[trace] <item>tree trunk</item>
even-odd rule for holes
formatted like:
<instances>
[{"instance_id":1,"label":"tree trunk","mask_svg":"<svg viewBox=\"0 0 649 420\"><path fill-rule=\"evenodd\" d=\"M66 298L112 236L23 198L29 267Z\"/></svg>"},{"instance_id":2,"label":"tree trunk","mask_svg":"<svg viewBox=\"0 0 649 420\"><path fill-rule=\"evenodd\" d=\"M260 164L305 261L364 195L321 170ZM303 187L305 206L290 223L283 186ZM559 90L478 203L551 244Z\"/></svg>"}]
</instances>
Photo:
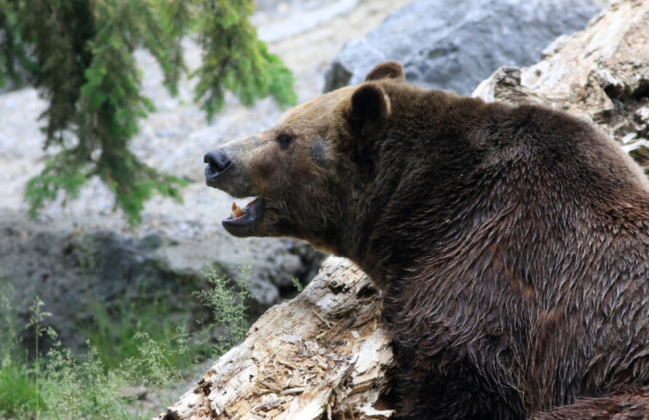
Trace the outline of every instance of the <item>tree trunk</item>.
<instances>
[{"instance_id":1,"label":"tree trunk","mask_svg":"<svg viewBox=\"0 0 649 420\"><path fill-rule=\"evenodd\" d=\"M251 329L244 343L225 354L206 372L202 379L160 418L166 420L197 419L389 419L393 413L381 400L389 391L389 369L393 367L392 349L379 321L381 294L360 270L344 259L332 257L328 259L318 276L297 298L269 310ZM498 100L517 104L529 102L541 104L578 115L593 122L618 141L629 154L649 171L649 1L623 0L610 5L608 10L594 19L585 31L569 36L562 36L545 50L543 61L526 69L502 67L479 86L473 94L489 101Z\"/></svg>"}]
</instances>

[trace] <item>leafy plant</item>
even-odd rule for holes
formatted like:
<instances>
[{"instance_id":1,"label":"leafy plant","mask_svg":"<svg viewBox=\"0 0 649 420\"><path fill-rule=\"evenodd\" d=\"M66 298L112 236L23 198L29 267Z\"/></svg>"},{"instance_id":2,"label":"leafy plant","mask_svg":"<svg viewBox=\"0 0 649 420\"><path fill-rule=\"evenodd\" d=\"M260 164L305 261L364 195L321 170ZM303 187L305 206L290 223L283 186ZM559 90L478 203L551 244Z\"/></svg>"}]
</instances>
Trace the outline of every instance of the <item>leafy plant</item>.
<instances>
[{"instance_id":1,"label":"leafy plant","mask_svg":"<svg viewBox=\"0 0 649 420\"><path fill-rule=\"evenodd\" d=\"M40 401L41 357L39 349L39 345L40 339L47 330L43 325L44 318L51 316L51 313L43 311L42 308L44 304L42 300L37 296L34 300L34 302L30 308L31 315L28 323L25 328L28 329L33 329L35 336L35 354L34 371L35 383L36 405L36 412L37 418L40 411Z\"/></svg>"},{"instance_id":2,"label":"leafy plant","mask_svg":"<svg viewBox=\"0 0 649 420\"><path fill-rule=\"evenodd\" d=\"M17 418L25 417L29 414L37 413L44 404L42 396L38 391L34 378L34 365L27 364L27 351L19 347L19 341L16 331L15 316L12 304L14 293L13 288L0 273L0 418L10 417Z\"/></svg>"},{"instance_id":3,"label":"leafy plant","mask_svg":"<svg viewBox=\"0 0 649 420\"><path fill-rule=\"evenodd\" d=\"M44 402L42 394L38 394L36 390L36 386L29 370L30 366L26 363L26 354L20 356L15 354L13 359L5 359L2 363L2 368L0 371L0 418L27 418L33 413L39 412L44 406Z\"/></svg>"},{"instance_id":4,"label":"leafy plant","mask_svg":"<svg viewBox=\"0 0 649 420\"><path fill-rule=\"evenodd\" d=\"M46 405L48 409L46 415L61 419L108 419L126 417L124 406L128 401L122 397L122 390L128 383L128 376L126 372L119 369L107 370L97 356L96 348L92 347L86 352L80 356L74 355L70 349L64 347L58 340L48 353L47 368L44 373L43 381ZM56 339L56 332L49 330L51 338Z\"/></svg>"},{"instance_id":5,"label":"leafy plant","mask_svg":"<svg viewBox=\"0 0 649 420\"><path fill-rule=\"evenodd\" d=\"M164 352L164 357L168 359L169 363L181 369L187 368L193 361L186 350L186 330L189 323L188 319L173 319L169 316L170 307L164 303L167 297L161 294L157 296L140 298L124 297L119 304L109 311L104 305L91 301L91 309L93 316L87 323L81 327L81 332L97 350L97 356L106 367L110 369L117 368L127 359L140 357L144 341L154 341ZM191 342L191 353L209 354L207 343ZM184 346L185 350L179 351Z\"/></svg>"},{"instance_id":6,"label":"leafy plant","mask_svg":"<svg viewBox=\"0 0 649 420\"><path fill-rule=\"evenodd\" d=\"M292 88L293 77L276 56L269 53L265 44L257 39L256 31L249 21L254 1L204 0L0 0L0 85L7 78L18 79L20 67L49 103L41 118L46 119L44 148L59 152L48 160L42 173L29 181L25 195L31 217L37 215L47 202L55 200L62 191L67 200L77 198L83 185L92 177L99 177L115 193L115 208L121 208L131 223L138 223L144 203L155 193L181 200L179 188L186 183L175 176L161 173L142 162L129 148L129 143L138 131L138 123L156 108L140 91L142 75L135 62L134 51L139 48L147 50L156 58L164 73L164 84L173 95L177 93L179 80L187 70L183 59L181 41L192 35L203 49L202 65L189 77L198 77L194 96L211 121L223 106L226 89L231 91L246 105L269 95L282 105L294 103L296 98Z\"/></svg>"},{"instance_id":7,"label":"leafy plant","mask_svg":"<svg viewBox=\"0 0 649 420\"><path fill-rule=\"evenodd\" d=\"M292 278L292 284L297 291L299 293L303 291L305 286L298 278Z\"/></svg>"},{"instance_id":8,"label":"leafy plant","mask_svg":"<svg viewBox=\"0 0 649 420\"><path fill-rule=\"evenodd\" d=\"M221 331L216 338L217 343L212 347L214 356L218 357L223 354L231 347L242 342L248 329L245 300L253 296L245 280L240 279L232 280L223 276L213 268L208 268L203 273L212 287L195 293L204 305L212 310L213 320L204 329L205 333L212 331L217 327L221 327ZM241 266L244 277L248 268Z\"/></svg>"},{"instance_id":9,"label":"leafy plant","mask_svg":"<svg viewBox=\"0 0 649 420\"><path fill-rule=\"evenodd\" d=\"M151 414L142 409L140 414L134 414L133 398L124 396L124 387L144 384L150 387L166 387L186 382L182 373L196 352L205 352L214 329L219 330L217 346L211 346L214 357L222 354L231 346L243 340L247 327L244 301L251 295L243 280L227 280L214 270L209 270L206 274L214 288L197 293L203 302L213 310L214 320L198 334L189 334L182 325L160 337L153 337L148 330L152 324L137 324L138 332L128 321L125 326L118 323L112 330L102 323L109 320L108 313L99 313L101 327L88 343L87 349L79 354L75 354L61 343L53 329L44 327L43 321L50 314L43 310L43 303L39 298L35 298L27 327L38 336L46 335L55 343L45 356L40 356L40 346L36 338L34 359L30 361L20 345L16 328L17 315L11 305L14 291L0 274L0 384L0 418L31 419L115 419L130 420L150 418ZM109 359L110 365L103 363L102 353L115 344L110 340L116 336L129 343L123 343L129 350L123 353L123 360ZM155 318L154 310L163 306L151 306L150 321Z\"/></svg>"},{"instance_id":10,"label":"leafy plant","mask_svg":"<svg viewBox=\"0 0 649 420\"><path fill-rule=\"evenodd\" d=\"M146 286L146 279L137 289L126 292L109 305L105 302L99 302L93 293L91 284L96 283L98 250L91 236L85 236L80 239L77 251L77 256L83 279L87 284L85 298L89 312L93 314L79 325L80 333L97 349L97 356L107 369L117 368L126 360L141 357L143 341L153 341L163 350L165 358L169 359L170 363L181 369L189 367L194 361L186 351L177 351L185 345L184 340L185 330L190 324L189 315L174 314L173 306L168 302L174 298L169 291L159 291ZM192 342L191 350L199 357L208 354L207 343ZM146 332L146 340L141 333Z\"/></svg>"}]
</instances>

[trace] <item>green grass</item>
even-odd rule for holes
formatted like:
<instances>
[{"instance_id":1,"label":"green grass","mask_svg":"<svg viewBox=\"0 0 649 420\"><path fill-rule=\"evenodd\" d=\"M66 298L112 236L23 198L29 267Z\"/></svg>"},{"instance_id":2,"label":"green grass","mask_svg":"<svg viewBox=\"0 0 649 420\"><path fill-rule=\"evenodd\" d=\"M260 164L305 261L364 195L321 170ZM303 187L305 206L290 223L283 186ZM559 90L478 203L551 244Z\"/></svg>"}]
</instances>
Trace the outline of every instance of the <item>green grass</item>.
<instances>
[{"instance_id":1,"label":"green grass","mask_svg":"<svg viewBox=\"0 0 649 420\"><path fill-rule=\"evenodd\" d=\"M239 279L231 280L222 276L213 268L209 268L203 273L212 287L195 293L204 306L211 309L213 319L202 331L208 332L219 326L224 327L222 332L215 337L217 343L212 346L212 355L217 357L224 353L230 348L244 340L248 327L246 316L246 307L243 302L252 296L247 284L244 280ZM239 267L245 276L249 273L250 267L243 266Z\"/></svg>"},{"instance_id":2,"label":"green grass","mask_svg":"<svg viewBox=\"0 0 649 420\"><path fill-rule=\"evenodd\" d=\"M18 338L17 316L13 306L13 290L5 285L7 281L0 275L0 419L30 420L105 419L134 420L147 419L157 414L138 409L135 401L122 395L126 386L146 385L150 388L162 389L185 382L182 372L199 357L217 356L244 339L247 328L244 299L250 295L246 284L241 281L231 281L219 276L213 269L205 273L213 288L196 293L202 302L213 311L213 320L198 333L187 334L187 322L171 322L163 297L146 300L127 300L111 312L101 305L93 305L94 321L83 329L88 338L88 348L76 354L62 344L53 328L44 328L44 321L50 314L44 311L42 302L37 297L31 307L30 321L25 327L38 337L47 336L56 343L43 355L37 339L32 359L28 359L26 350ZM221 333L214 338L213 330L217 325Z\"/></svg>"},{"instance_id":3,"label":"green grass","mask_svg":"<svg viewBox=\"0 0 649 420\"><path fill-rule=\"evenodd\" d=\"M34 381L33 371L30 372L30 367L26 360L26 355L21 357L15 355L14 360L6 359L2 362L2 368L0 371L0 418L16 418L27 417L27 414L36 412L39 406L43 408L44 404L42 397L37 394L36 385Z\"/></svg>"},{"instance_id":4,"label":"green grass","mask_svg":"<svg viewBox=\"0 0 649 420\"><path fill-rule=\"evenodd\" d=\"M103 305L96 303L91 304L93 316L86 324L82 326L80 332L97 350L99 358L108 369L115 369L128 359L140 356L141 341L135 338L138 333L146 332L149 338L165 348L165 356L169 358L172 364L182 369L186 368L195 361L185 353L179 354L178 350L183 344L184 332L190 328L190 321L187 316L182 319L174 319L170 316L171 306L165 303L168 299L163 295L148 297L124 298L120 304L109 310ZM209 348L203 343L193 342L192 347L193 353L198 357L203 357L209 353Z\"/></svg>"}]
</instances>

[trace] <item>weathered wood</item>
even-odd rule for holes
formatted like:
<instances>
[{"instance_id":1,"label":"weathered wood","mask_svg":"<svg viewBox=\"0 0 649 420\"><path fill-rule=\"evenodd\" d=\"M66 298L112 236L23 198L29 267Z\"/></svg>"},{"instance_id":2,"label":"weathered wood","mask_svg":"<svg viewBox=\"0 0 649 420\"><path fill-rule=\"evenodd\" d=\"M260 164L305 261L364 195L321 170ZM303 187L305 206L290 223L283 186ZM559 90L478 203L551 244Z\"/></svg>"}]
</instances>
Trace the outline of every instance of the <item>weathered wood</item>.
<instances>
[{"instance_id":1,"label":"weathered wood","mask_svg":"<svg viewBox=\"0 0 649 420\"><path fill-rule=\"evenodd\" d=\"M394 365L389 342L378 321L380 295L368 278L346 260L339 258L330 258L314 281L293 301L271 308L252 328L243 344L231 350L213 365L195 387L186 393L162 417L167 420L194 419L349 419L388 419L393 411L380 409L382 396L387 393L389 385L387 371ZM501 68L479 86L474 95L489 101L497 100L514 103L538 103L573 113L592 121L620 142L630 155L649 168L649 0L626 0L612 3L607 12L594 19L585 31L569 36L562 36L546 50L544 60L528 69Z\"/></svg>"},{"instance_id":2,"label":"weathered wood","mask_svg":"<svg viewBox=\"0 0 649 420\"><path fill-rule=\"evenodd\" d=\"M592 20L586 30L569 36L561 36L544 51L544 59L531 67L520 69L513 67L500 68L477 88L473 95L488 101L496 100L518 104L528 102L541 104L572 113L593 122L622 145L624 150L649 172L649 0L626 0L612 3L607 10Z\"/></svg>"},{"instance_id":3,"label":"weathered wood","mask_svg":"<svg viewBox=\"0 0 649 420\"><path fill-rule=\"evenodd\" d=\"M380 293L360 270L345 259L333 257L327 260L320 273L299 296L290 302L273 307L253 325L243 344L230 350L211 367L195 387L182 396L168 411L163 419L286 419L307 420L324 418L375 419L388 419L393 411L376 409L375 404L388 389L388 381L385 372L393 363L389 341L380 326L378 319L380 311Z\"/></svg>"}]
</instances>

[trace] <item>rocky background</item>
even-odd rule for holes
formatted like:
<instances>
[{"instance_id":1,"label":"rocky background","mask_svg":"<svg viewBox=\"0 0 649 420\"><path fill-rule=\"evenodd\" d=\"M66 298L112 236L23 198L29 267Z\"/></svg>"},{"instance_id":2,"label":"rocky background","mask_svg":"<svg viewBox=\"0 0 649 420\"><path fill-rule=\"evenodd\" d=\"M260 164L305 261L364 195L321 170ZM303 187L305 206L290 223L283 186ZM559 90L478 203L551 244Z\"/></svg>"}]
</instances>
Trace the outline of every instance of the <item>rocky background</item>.
<instances>
[{"instance_id":1,"label":"rocky background","mask_svg":"<svg viewBox=\"0 0 649 420\"><path fill-rule=\"evenodd\" d=\"M131 229L112 208L112 196L103 185L91 180L78 201L52 203L35 222L27 220L22 195L26 181L41 171L48 156L42 150L39 115L45 107L35 90L27 88L0 94L0 269L17 290L17 307L22 308L25 319L35 294L41 295L47 310L55 315L47 320L58 329L66 345L75 346L84 343L77 326L92 316L91 302L111 307L127 297L166 294L172 313L188 313L198 320L205 314L190 293L204 286L201 269L213 264L223 275L245 277L256 297L250 304L252 316L258 316L270 306L295 294L292 278L306 283L318 269L324 256L302 242L288 239L234 239L225 233L219 221L229 213L231 199L222 192L204 187L202 154L226 141L260 131L274 125L284 111L267 99L248 109L229 98L225 109L210 126L192 101L192 81L183 81L178 97L171 98L162 86L162 73L152 57L142 52L137 56L143 72L143 93L152 99L159 111L144 122L131 147L146 163L187 179L190 183L183 193L183 205L159 198L150 201L143 214L143 223ZM599 11L599 5L587 0L466 0L452 3L433 0L298 0L291 1L260 0L254 20L260 35L294 72L299 100L304 102L326 90L361 81L367 71L380 60L395 59L405 64L409 80L422 85L467 93L501 65L525 66L538 61L544 48L560 34L582 30L589 19ZM188 65L194 69L200 61L200 51L189 41L185 42Z\"/></svg>"}]
</instances>

